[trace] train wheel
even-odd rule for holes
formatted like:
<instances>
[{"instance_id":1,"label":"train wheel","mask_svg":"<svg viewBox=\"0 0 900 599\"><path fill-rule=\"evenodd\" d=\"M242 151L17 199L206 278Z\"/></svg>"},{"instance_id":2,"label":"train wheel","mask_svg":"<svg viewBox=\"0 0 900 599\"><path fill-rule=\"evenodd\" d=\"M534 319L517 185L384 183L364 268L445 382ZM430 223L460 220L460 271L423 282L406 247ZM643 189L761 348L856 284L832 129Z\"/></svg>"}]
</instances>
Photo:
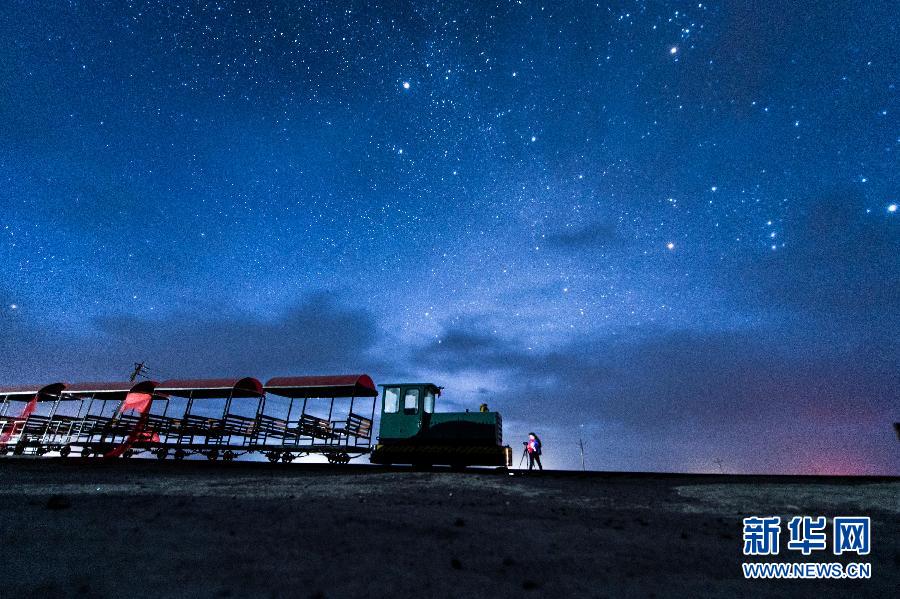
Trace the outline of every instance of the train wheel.
<instances>
[{"instance_id":1,"label":"train wheel","mask_svg":"<svg viewBox=\"0 0 900 599\"><path fill-rule=\"evenodd\" d=\"M208 451L207 456L208 460L212 461L216 461L219 457L218 450L213 450L209 452Z\"/></svg>"},{"instance_id":2,"label":"train wheel","mask_svg":"<svg viewBox=\"0 0 900 599\"><path fill-rule=\"evenodd\" d=\"M166 458L168 454L168 448L167 448L161 447L163 448L158 448L155 452L157 459L162 460L166 459Z\"/></svg>"},{"instance_id":3,"label":"train wheel","mask_svg":"<svg viewBox=\"0 0 900 599\"><path fill-rule=\"evenodd\" d=\"M236 456L235 456L234 452L230 450L226 450L223 454L223 457L224 461L228 461L229 462L234 460Z\"/></svg>"},{"instance_id":4,"label":"train wheel","mask_svg":"<svg viewBox=\"0 0 900 599\"><path fill-rule=\"evenodd\" d=\"M7 455L9 451L9 447L7 446L2 446L4 447L0 447L0 456L5 456Z\"/></svg>"},{"instance_id":5,"label":"train wheel","mask_svg":"<svg viewBox=\"0 0 900 599\"><path fill-rule=\"evenodd\" d=\"M284 463L289 463L293 461L295 456L294 456L289 452L284 452L281 457L281 461Z\"/></svg>"},{"instance_id":6,"label":"train wheel","mask_svg":"<svg viewBox=\"0 0 900 599\"><path fill-rule=\"evenodd\" d=\"M135 455L135 451L133 449L129 448L123 452L122 457L126 459L133 457Z\"/></svg>"},{"instance_id":7,"label":"train wheel","mask_svg":"<svg viewBox=\"0 0 900 599\"><path fill-rule=\"evenodd\" d=\"M65 458L69 456L71 452L71 446L67 445L65 445L60 448L59 452L61 457Z\"/></svg>"},{"instance_id":8,"label":"train wheel","mask_svg":"<svg viewBox=\"0 0 900 599\"><path fill-rule=\"evenodd\" d=\"M280 457L280 453L276 451L271 451L266 454L266 456L269 460L269 461L274 463L278 461Z\"/></svg>"},{"instance_id":9,"label":"train wheel","mask_svg":"<svg viewBox=\"0 0 900 599\"><path fill-rule=\"evenodd\" d=\"M187 456L186 452L182 449L177 449L174 454L174 459L178 460L182 460Z\"/></svg>"}]
</instances>

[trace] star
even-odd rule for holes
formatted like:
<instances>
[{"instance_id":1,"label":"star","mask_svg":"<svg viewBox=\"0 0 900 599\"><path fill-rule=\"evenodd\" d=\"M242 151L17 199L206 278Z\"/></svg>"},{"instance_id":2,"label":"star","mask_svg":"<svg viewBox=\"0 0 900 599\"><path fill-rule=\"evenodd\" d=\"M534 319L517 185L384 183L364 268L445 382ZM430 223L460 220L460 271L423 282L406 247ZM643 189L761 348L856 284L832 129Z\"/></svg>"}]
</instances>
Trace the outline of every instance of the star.
<instances>
[{"instance_id":1,"label":"star","mask_svg":"<svg viewBox=\"0 0 900 599\"><path fill-rule=\"evenodd\" d=\"M405 80L402 84L403 89L407 90L410 89L410 83L406 81Z\"/></svg>"},{"instance_id":2,"label":"star","mask_svg":"<svg viewBox=\"0 0 900 599\"><path fill-rule=\"evenodd\" d=\"M677 53L678 49L676 46L674 46L670 48L669 53L673 55Z\"/></svg>"},{"instance_id":3,"label":"star","mask_svg":"<svg viewBox=\"0 0 900 599\"><path fill-rule=\"evenodd\" d=\"M893 203L895 204L890 204L887 208L888 212L889 212L893 213L897 211L898 207L897 204Z\"/></svg>"},{"instance_id":4,"label":"star","mask_svg":"<svg viewBox=\"0 0 900 599\"><path fill-rule=\"evenodd\" d=\"M675 244L672 242L668 242L666 245L667 249L670 250L674 250Z\"/></svg>"},{"instance_id":5,"label":"star","mask_svg":"<svg viewBox=\"0 0 900 599\"><path fill-rule=\"evenodd\" d=\"M13 303L9 305L9 308L12 310L16 310L18 309L18 305L14 303Z\"/></svg>"}]
</instances>

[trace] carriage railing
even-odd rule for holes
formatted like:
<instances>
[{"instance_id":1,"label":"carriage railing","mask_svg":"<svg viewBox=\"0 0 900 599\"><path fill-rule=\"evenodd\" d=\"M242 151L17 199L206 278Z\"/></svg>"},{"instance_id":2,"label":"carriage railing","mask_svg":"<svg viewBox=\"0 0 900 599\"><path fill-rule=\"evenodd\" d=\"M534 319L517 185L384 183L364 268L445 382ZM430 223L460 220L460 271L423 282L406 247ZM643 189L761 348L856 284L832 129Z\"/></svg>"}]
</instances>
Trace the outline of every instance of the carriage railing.
<instances>
[{"instance_id":1,"label":"carriage railing","mask_svg":"<svg viewBox=\"0 0 900 599\"><path fill-rule=\"evenodd\" d=\"M32 392L21 391L3 396L0 400L0 411L3 415L0 419L0 453L6 453L11 450L15 453L22 454L29 446L37 449L37 453L43 454L50 450L53 443L60 438L68 438L70 426L75 419L70 415L58 414L57 410L67 403L58 391L65 386L59 382ZM21 407L13 408L14 404L21 404Z\"/></svg>"},{"instance_id":2,"label":"carriage railing","mask_svg":"<svg viewBox=\"0 0 900 599\"><path fill-rule=\"evenodd\" d=\"M168 418L162 419L151 413L145 430L158 434L161 442L171 442L177 444L194 444L198 442L219 445L263 445L272 444L315 445L364 447L371 438L372 423L371 419L351 412L346 419L333 421L308 413L303 413L296 419L290 421L268 414L260 414L253 418L237 414L229 413L220 418L196 414L190 414L180 420ZM136 424L139 416L120 416L118 422L105 427L106 436L114 438L128 435L127 431ZM91 432L96 435L97 427Z\"/></svg>"},{"instance_id":3,"label":"carriage railing","mask_svg":"<svg viewBox=\"0 0 900 599\"><path fill-rule=\"evenodd\" d=\"M253 420L231 414L222 419L191 415L182 420L149 414L143 430L149 438L142 439L136 444L196 445L253 447L278 446L340 448L366 448L370 446L372 423L368 418L352 413L344 420L329 421L311 414L304 414L292 423L263 413ZM70 445L114 444L123 442L131 436L141 417L134 415L104 416L90 414L83 417L31 415L24 419L0 417L0 428L8 433L7 445L16 445L24 443L55 446Z\"/></svg>"},{"instance_id":4,"label":"carriage railing","mask_svg":"<svg viewBox=\"0 0 900 599\"><path fill-rule=\"evenodd\" d=\"M77 437L80 433L83 426L83 418L78 416L54 414L50 419L45 438L48 442L60 442Z\"/></svg>"},{"instance_id":5,"label":"carriage railing","mask_svg":"<svg viewBox=\"0 0 900 599\"><path fill-rule=\"evenodd\" d=\"M350 411L346 420L338 421L333 422L334 427L333 432L337 436L338 440L343 439L346 445L350 445L351 439L353 440L353 445L357 445L361 442L371 443L373 422L371 419Z\"/></svg>"},{"instance_id":6,"label":"carriage railing","mask_svg":"<svg viewBox=\"0 0 900 599\"><path fill-rule=\"evenodd\" d=\"M12 416L6 416L0 419L0 439L5 439L5 444L11 444L21 436L22 430L28 418L19 418Z\"/></svg>"},{"instance_id":7,"label":"carriage railing","mask_svg":"<svg viewBox=\"0 0 900 599\"><path fill-rule=\"evenodd\" d=\"M155 434L158 438L154 443L181 445L239 446L243 447L292 445L297 446L352 447L367 447L371 437L372 424L371 419L351 412L345 419L332 421L305 411L291 421L264 412L251 417L229 412L219 417L195 413L186 415L179 419L164 416L151 412L147 417L144 428L146 434ZM122 414L110 417L90 414L86 416L80 429L79 440L88 443L104 441L110 442L121 441L128 437L142 417L135 414Z\"/></svg>"},{"instance_id":8,"label":"carriage railing","mask_svg":"<svg viewBox=\"0 0 900 599\"><path fill-rule=\"evenodd\" d=\"M300 455L316 452L339 455L364 453L371 449L376 398L366 390L366 397L371 399L371 418L359 413L360 397L334 394L319 398L307 390L277 387L270 395L258 383L259 393L235 388L219 397L216 389L200 389L195 399L195 392L182 389L150 391L150 401L141 412L123 409L132 391L128 384L119 384L106 390L86 391L90 386L84 383L55 396L41 395L40 409L22 416L26 411L11 408L10 395L0 394L0 453L32 453L42 455L53 450L68 456L73 450L85 455L109 455L112 448L128 446L128 454L175 447L191 453L214 455L218 449L241 453L266 452L281 451L286 455ZM208 398L225 399L224 409L217 414L210 408L191 409ZM175 395L187 401L180 417L172 417L170 401ZM62 405L77 405L77 409L59 410ZM23 393L17 391L16 402L22 401ZM343 402L336 408L337 401L349 400L349 409Z\"/></svg>"}]
</instances>

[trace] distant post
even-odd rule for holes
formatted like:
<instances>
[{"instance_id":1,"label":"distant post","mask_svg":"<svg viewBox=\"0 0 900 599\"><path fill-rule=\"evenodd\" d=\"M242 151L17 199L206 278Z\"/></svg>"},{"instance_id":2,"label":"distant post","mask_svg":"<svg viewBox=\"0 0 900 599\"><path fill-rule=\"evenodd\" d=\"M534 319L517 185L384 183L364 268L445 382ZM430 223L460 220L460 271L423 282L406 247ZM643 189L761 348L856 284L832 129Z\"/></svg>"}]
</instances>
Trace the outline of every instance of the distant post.
<instances>
[{"instance_id":1,"label":"distant post","mask_svg":"<svg viewBox=\"0 0 900 599\"><path fill-rule=\"evenodd\" d=\"M581 457L582 469L584 471L586 470L585 465L584 445L583 442L583 424L581 424L580 427L579 441Z\"/></svg>"},{"instance_id":2,"label":"distant post","mask_svg":"<svg viewBox=\"0 0 900 599\"><path fill-rule=\"evenodd\" d=\"M138 363L134 363L134 369L130 376L129 381L134 382L138 376L146 377L146 370L145 363L146 362L142 361Z\"/></svg>"}]
</instances>

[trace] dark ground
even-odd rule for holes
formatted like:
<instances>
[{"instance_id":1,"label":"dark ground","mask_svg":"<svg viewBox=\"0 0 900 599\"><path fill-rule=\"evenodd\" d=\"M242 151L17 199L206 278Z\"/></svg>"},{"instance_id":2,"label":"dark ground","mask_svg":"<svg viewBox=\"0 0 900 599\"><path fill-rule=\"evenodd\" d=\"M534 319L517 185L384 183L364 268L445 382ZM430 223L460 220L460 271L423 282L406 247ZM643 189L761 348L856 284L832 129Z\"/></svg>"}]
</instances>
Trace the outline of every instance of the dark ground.
<instances>
[{"instance_id":1,"label":"dark ground","mask_svg":"<svg viewBox=\"0 0 900 599\"><path fill-rule=\"evenodd\" d=\"M541 475L397 471L359 466L334 467L243 463L127 461L86 463L78 460L0 459L0 597L114 596L155 597L438 597L763 596L895 596L900 582L900 478L765 477L545 472ZM742 518L749 515L871 515L873 522L873 550L864 560L873 563L871 580L811 581L745 581L742 576ZM781 561L851 561L825 553L807 558L786 549L786 532L782 534Z\"/></svg>"}]
</instances>

